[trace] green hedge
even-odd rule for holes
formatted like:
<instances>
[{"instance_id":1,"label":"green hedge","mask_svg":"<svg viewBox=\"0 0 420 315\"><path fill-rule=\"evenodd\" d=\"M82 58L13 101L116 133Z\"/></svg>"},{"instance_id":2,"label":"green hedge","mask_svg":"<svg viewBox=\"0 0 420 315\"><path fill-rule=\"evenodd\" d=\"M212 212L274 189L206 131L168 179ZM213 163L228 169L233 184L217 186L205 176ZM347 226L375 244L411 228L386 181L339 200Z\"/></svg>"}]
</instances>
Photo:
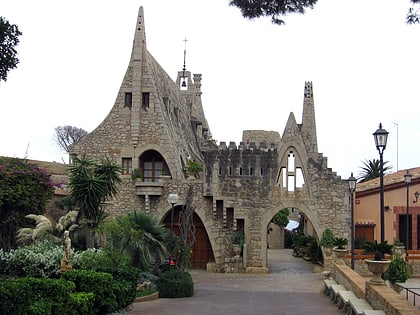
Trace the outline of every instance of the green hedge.
<instances>
[{"instance_id":1,"label":"green hedge","mask_svg":"<svg viewBox=\"0 0 420 315\"><path fill-rule=\"evenodd\" d=\"M115 295L113 289L113 276L108 273L87 271L85 270L73 270L63 274L62 277L63 279L71 281L75 283L77 292L90 292L94 293L95 297L94 304L94 312L97 314L101 314L113 312L118 310L118 306Z\"/></svg>"},{"instance_id":2,"label":"green hedge","mask_svg":"<svg viewBox=\"0 0 420 315\"><path fill-rule=\"evenodd\" d=\"M194 292L194 286L191 275L187 272L181 271L175 268L171 268L161 272L157 281L157 289L159 292L159 297L166 298L174 298L189 297L193 296Z\"/></svg>"},{"instance_id":3,"label":"green hedge","mask_svg":"<svg viewBox=\"0 0 420 315\"><path fill-rule=\"evenodd\" d=\"M0 283L0 294L1 298L0 307L0 314L25 314L38 315L66 314L69 308L70 294L75 289L75 284L71 282L57 279L49 279L25 277L21 278L5 280Z\"/></svg>"},{"instance_id":4,"label":"green hedge","mask_svg":"<svg viewBox=\"0 0 420 315\"><path fill-rule=\"evenodd\" d=\"M95 297L94 293L90 292L86 293L87 292L76 292L70 294L70 306L68 315L95 315L94 308Z\"/></svg>"}]
</instances>

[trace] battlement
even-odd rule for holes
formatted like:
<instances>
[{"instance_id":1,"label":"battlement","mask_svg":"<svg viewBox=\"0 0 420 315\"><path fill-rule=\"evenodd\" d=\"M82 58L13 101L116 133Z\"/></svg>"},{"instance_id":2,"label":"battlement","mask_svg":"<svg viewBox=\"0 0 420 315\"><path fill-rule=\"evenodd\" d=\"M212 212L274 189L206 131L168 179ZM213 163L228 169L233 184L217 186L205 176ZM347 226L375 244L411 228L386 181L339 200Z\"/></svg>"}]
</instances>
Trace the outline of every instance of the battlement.
<instances>
[{"instance_id":1,"label":"battlement","mask_svg":"<svg viewBox=\"0 0 420 315\"><path fill-rule=\"evenodd\" d=\"M251 142L247 143L241 142L237 146L235 141L230 141L228 145L225 141L221 141L219 145L218 145L213 149L220 151L224 150L228 150L232 151L235 150L239 150L246 151L244 150L253 151L257 151L257 150L265 152L273 151L277 151L277 144L273 143L268 144L265 142L255 143L257 142Z\"/></svg>"}]
</instances>

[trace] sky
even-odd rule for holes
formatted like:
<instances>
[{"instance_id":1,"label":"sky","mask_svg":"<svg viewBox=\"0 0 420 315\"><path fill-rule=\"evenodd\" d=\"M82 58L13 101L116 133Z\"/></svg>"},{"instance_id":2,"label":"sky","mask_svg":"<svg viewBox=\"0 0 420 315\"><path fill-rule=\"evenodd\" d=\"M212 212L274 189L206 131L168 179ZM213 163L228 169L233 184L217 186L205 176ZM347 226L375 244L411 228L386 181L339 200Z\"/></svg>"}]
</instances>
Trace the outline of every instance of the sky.
<instances>
[{"instance_id":1,"label":"sky","mask_svg":"<svg viewBox=\"0 0 420 315\"><path fill-rule=\"evenodd\" d=\"M303 15L290 15L284 18L287 25L280 26L272 24L269 18L249 20L242 17L239 9L229 6L229 0L210 1L198 0L135 0L113 1L108 0L70 1L40 0L1 0L0 15L17 25L23 34L17 48L20 61L18 67L9 72L7 82L0 82L0 155L46 161L67 162L68 158L53 141L56 126L72 125L91 132L103 121L113 106L130 58L138 9L143 6L148 50L174 80L183 66L184 50L186 46L186 68L193 73L202 73L202 103L211 132L215 141L240 142L243 130L273 130L283 134L289 115L293 112L297 122L301 124L305 81L313 82L319 153L328 158L328 167L346 180L352 171L357 178L365 161L380 158L372 137L381 122L390 135L383 158L394 171L420 166L420 62L420 25L405 25L405 15L410 5L409 0L396 1L386 0L319 0L314 9Z\"/></svg>"}]
</instances>

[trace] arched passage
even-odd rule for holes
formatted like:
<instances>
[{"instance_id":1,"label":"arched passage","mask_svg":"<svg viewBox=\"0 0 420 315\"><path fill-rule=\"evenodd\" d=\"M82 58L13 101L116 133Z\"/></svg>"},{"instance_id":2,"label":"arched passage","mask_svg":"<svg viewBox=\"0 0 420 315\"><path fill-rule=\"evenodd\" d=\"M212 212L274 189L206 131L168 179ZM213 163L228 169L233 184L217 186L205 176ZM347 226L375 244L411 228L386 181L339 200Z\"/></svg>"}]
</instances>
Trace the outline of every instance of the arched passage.
<instances>
[{"instance_id":1,"label":"arched passage","mask_svg":"<svg viewBox=\"0 0 420 315\"><path fill-rule=\"evenodd\" d=\"M194 226L193 231L194 235L189 235L189 239L194 241L192 248L191 268L196 269L206 269L208 262L214 262L214 256L212 248L207 232L203 223L199 216L194 212L192 221ZM180 236L181 220L181 213L183 206L175 206L174 209L173 232L176 235ZM169 210L163 219L163 223L169 230L171 225L171 210Z\"/></svg>"},{"instance_id":2,"label":"arched passage","mask_svg":"<svg viewBox=\"0 0 420 315\"><path fill-rule=\"evenodd\" d=\"M293 230L289 230L284 229L283 233L278 233L280 229L272 229L274 220L271 220L267 226L267 266L273 271L279 270L275 264L282 263L277 260L273 260L273 257L278 257L277 251L285 251L291 255L305 260L314 263L314 264L323 262L322 252L319 243L319 238L314 226L308 217L300 209L294 208L285 208L281 211L285 209L289 210L288 218L300 221L299 222L299 226ZM282 246L271 246L271 244L275 244L275 236L269 233L276 233L283 243ZM288 241L294 243L293 251L290 246L284 246Z\"/></svg>"}]
</instances>

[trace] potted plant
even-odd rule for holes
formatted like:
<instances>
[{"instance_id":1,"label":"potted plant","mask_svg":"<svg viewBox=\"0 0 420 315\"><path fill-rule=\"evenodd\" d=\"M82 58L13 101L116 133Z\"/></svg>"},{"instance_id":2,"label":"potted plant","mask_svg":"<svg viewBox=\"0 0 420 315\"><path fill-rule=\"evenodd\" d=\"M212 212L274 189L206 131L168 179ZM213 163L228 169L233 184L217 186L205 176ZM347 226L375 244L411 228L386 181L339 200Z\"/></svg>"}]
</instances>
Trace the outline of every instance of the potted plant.
<instances>
[{"instance_id":1,"label":"potted plant","mask_svg":"<svg viewBox=\"0 0 420 315\"><path fill-rule=\"evenodd\" d=\"M236 230L236 231L232 233L231 238L233 250L235 254L235 258L239 258L241 256L242 248L245 242L245 239L244 232L240 230Z\"/></svg>"},{"instance_id":2,"label":"potted plant","mask_svg":"<svg viewBox=\"0 0 420 315\"><path fill-rule=\"evenodd\" d=\"M388 244L386 241L379 243L375 240L376 241L369 241L365 243L363 247L366 253L375 255L373 259L365 259L366 264L367 263L369 271L373 272L373 276L370 280L370 284L385 284L380 275L385 272L389 267L391 260L385 260L385 254L392 255L392 245Z\"/></svg>"},{"instance_id":3,"label":"potted plant","mask_svg":"<svg viewBox=\"0 0 420 315\"><path fill-rule=\"evenodd\" d=\"M406 282L407 279L411 278L412 274L412 266L407 263L403 257L399 256L394 256L390 264L388 270L384 274L384 279L389 281L391 287L396 291L400 293L403 288L395 283L401 283Z\"/></svg>"},{"instance_id":4,"label":"potted plant","mask_svg":"<svg viewBox=\"0 0 420 315\"><path fill-rule=\"evenodd\" d=\"M137 168L133 169L131 176L132 180L135 181L142 178L142 172L140 168Z\"/></svg>"},{"instance_id":5,"label":"potted plant","mask_svg":"<svg viewBox=\"0 0 420 315\"><path fill-rule=\"evenodd\" d=\"M321 237L320 244L324 249L326 255L329 256L332 254L332 249L335 245L335 237L333 232L328 226L323 232Z\"/></svg>"},{"instance_id":6,"label":"potted plant","mask_svg":"<svg viewBox=\"0 0 420 315\"><path fill-rule=\"evenodd\" d=\"M189 160L186 165L185 164L184 170L188 175L197 178L198 175L203 169L202 165L198 162L193 160Z\"/></svg>"},{"instance_id":7,"label":"potted plant","mask_svg":"<svg viewBox=\"0 0 420 315\"><path fill-rule=\"evenodd\" d=\"M336 237L334 242L335 246L333 249L335 254L337 258L343 258L347 252L347 248L346 247L348 243L348 241L346 238Z\"/></svg>"}]
</instances>

